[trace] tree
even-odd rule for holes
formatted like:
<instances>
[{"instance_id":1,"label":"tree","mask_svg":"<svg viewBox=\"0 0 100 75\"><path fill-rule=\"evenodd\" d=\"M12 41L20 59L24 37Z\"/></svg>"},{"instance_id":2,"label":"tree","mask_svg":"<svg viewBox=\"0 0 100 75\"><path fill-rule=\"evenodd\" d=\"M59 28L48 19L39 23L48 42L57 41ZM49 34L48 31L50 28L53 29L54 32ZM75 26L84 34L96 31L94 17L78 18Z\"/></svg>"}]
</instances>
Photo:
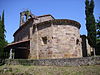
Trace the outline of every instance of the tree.
<instances>
[{"instance_id":1,"label":"tree","mask_svg":"<svg viewBox=\"0 0 100 75\"><path fill-rule=\"evenodd\" d=\"M100 42L100 16L96 23L96 38L97 42L96 42L97 44L99 40Z\"/></svg>"},{"instance_id":2,"label":"tree","mask_svg":"<svg viewBox=\"0 0 100 75\"><path fill-rule=\"evenodd\" d=\"M1 60L4 56L3 57L4 53L4 48L7 43L5 39L5 31L4 18L4 12L3 10L2 17L0 17L0 56Z\"/></svg>"},{"instance_id":3,"label":"tree","mask_svg":"<svg viewBox=\"0 0 100 75\"><path fill-rule=\"evenodd\" d=\"M94 1L92 0L91 1L87 0L85 2L86 7L85 8L86 20L86 24L87 34L88 42L92 48L93 46L94 50L96 46L96 32L95 19L93 14L94 10Z\"/></svg>"},{"instance_id":4,"label":"tree","mask_svg":"<svg viewBox=\"0 0 100 75\"><path fill-rule=\"evenodd\" d=\"M100 16L96 23L96 55L100 55Z\"/></svg>"}]
</instances>

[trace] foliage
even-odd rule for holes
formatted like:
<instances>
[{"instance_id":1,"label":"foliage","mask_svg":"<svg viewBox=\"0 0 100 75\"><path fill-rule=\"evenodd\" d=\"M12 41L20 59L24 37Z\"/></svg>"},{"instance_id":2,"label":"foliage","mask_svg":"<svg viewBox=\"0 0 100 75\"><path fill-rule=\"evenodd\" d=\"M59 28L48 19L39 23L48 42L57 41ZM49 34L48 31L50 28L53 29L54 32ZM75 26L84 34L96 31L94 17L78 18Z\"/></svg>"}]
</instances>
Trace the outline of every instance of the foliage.
<instances>
[{"instance_id":1,"label":"foliage","mask_svg":"<svg viewBox=\"0 0 100 75\"><path fill-rule=\"evenodd\" d=\"M88 41L90 45L94 48L95 48L96 44L96 32L95 19L93 14L94 6L94 1L92 0L90 1L86 0L85 3L86 7L85 8L86 19L86 23L87 35Z\"/></svg>"},{"instance_id":2,"label":"foliage","mask_svg":"<svg viewBox=\"0 0 100 75\"><path fill-rule=\"evenodd\" d=\"M96 23L96 55L100 55L100 16Z\"/></svg>"},{"instance_id":3,"label":"foliage","mask_svg":"<svg viewBox=\"0 0 100 75\"><path fill-rule=\"evenodd\" d=\"M28 10L25 11L26 20L28 20L28 18L31 14L32 13Z\"/></svg>"},{"instance_id":4,"label":"foliage","mask_svg":"<svg viewBox=\"0 0 100 75\"><path fill-rule=\"evenodd\" d=\"M100 16L96 23L96 38L98 44L98 40L100 43Z\"/></svg>"},{"instance_id":5,"label":"foliage","mask_svg":"<svg viewBox=\"0 0 100 75\"><path fill-rule=\"evenodd\" d=\"M4 48L7 43L7 41L5 39L5 31L4 18L4 12L3 10L2 17L0 17L0 58L3 58L4 56Z\"/></svg>"}]
</instances>

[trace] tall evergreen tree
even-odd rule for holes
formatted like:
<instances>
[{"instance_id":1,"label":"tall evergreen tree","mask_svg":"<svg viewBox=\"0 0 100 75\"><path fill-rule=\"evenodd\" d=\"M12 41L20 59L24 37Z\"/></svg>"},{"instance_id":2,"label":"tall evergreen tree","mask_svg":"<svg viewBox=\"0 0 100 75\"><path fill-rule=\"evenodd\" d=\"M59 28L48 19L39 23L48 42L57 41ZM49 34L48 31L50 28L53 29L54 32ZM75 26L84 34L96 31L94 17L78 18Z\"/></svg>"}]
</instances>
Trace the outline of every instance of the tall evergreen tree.
<instances>
[{"instance_id":1,"label":"tall evergreen tree","mask_svg":"<svg viewBox=\"0 0 100 75\"><path fill-rule=\"evenodd\" d=\"M0 58L3 58L4 52L4 46L6 45L5 36L5 31L4 18L4 12L3 10L2 17L0 17Z\"/></svg>"},{"instance_id":2,"label":"tall evergreen tree","mask_svg":"<svg viewBox=\"0 0 100 75\"><path fill-rule=\"evenodd\" d=\"M99 40L100 42L100 16L96 23L96 34L97 44Z\"/></svg>"},{"instance_id":3,"label":"tall evergreen tree","mask_svg":"<svg viewBox=\"0 0 100 75\"><path fill-rule=\"evenodd\" d=\"M2 24L3 36L3 40L5 40L5 30L4 19L4 12L3 10L2 17Z\"/></svg>"},{"instance_id":4,"label":"tall evergreen tree","mask_svg":"<svg viewBox=\"0 0 100 75\"><path fill-rule=\"evenodd\" d=\"M96 54L99 55L100 55L100 16L96 23Z\"/></svg>"},{"instance_id":5,"label":"tall evergreen tree","mask_svg":"<svg viewBox=\"0 0 100 75\"><path fill-rule=\"evenodd\" d=\"M94 10L94 1L92 0L91 1L87 0L85 2L86 7L85 8L86 19L86 23L87 35L88 41L91 47L92 46L94 49L96 45L96 32L95 19L93 14Z\"/></svg>"}]
</instances>

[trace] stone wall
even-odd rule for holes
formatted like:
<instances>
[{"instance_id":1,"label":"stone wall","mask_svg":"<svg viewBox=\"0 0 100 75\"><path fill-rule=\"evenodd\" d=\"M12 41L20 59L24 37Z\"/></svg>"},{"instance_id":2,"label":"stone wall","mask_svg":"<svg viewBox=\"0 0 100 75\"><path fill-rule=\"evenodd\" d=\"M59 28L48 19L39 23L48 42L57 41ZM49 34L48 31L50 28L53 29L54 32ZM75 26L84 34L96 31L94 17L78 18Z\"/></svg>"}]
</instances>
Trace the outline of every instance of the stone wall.
<instances>
[{"instance_id":1,"label":"stone wall","mask_svg":"<svg viewBox=\"0 0 100 75\"><path fill-rule=\"evenodd\" d=\"M80 37L79 28L77 27L78 25L76 24L77 22L73 21L65 20L51 20L51 21L41 23L34 26L33 27L32 37L30 38L32 38L30 42L30 51L31 59L48 59L63 58L71 58L82 57L81 45L81 41ZM54 22L55 21L59 21L56 23L52 23L52 21ZM77 25L76 27L74 24L74 22L75 22L76 26Z\"/></svg>"},{"instance_id":2,"label":"stone wall","mask_svg":"<svg viewBox=\"0 0 100 75\"><path fill-rule=\"evenodd\" d=\"M35 19L34 20L30 19L27 21L25 21L27 22L23 24L17 31L18 31L14 36L14 42L25 40L30 39L30 29L34 24L46 21L51 20L54 18L50 15L46 15L48 16L40 16ZM23 26L24 25L26 26Z\"/></svg>"},{"instance_id":3,"label":"stone wall","mask_svg":"<svg viewBox=\"0 0 100 75\"><path fill-rule=\"evenodd\" d=\"M83 56L80 54L82 53L81 50L81 43L79 29L77 27L69 25L54 25L53 32L53 36L52 34L53 40L52 38L53 44L52 42L53 46L53 50L54 56L56 59L57 57L62 58L68 58L79 57Z\"/></svg>"},{"instance_id":4,"label":"stone wall","mask_svg":"<svg viewBox=\"0 0 100 75\"><path fill-rule=\"evenodd\" d=\"M28 22L26 26L22 26L24 27L20 29L19 32L17 32L14 36L14 42L26 40L30 38L30 28L32 27L33 23L31 20L29 23Z\"/></svg>"},{"instance_id":5,"label":"stone wall","mask_svg":"<svg viewBox=\"0 0 100 75\"><path fill-rule=\"evenodd\" d=\"M35 27L35 26L33 26L33 29L35 29L35 30L33 30L32 39L30 40L30 54L31 54L31 59L39 59L40 58L41 59L41 58L48 58L50 54L47 53L48 50L47 47L50 47L50 44L52 44L50 43L51 42L50 37L52 37L52 35L50 33L51 32L51 28L50 27L47 27L48 25L45 26L44 24L43 26L39 26L37 30L37 26ZM44 44L44 42L43 42L43 38L47 37L48 39L46 41L48 42L47 44ZM45 28L46 27L46 28ZM49 40L50 40L50 41ZM49 41L49 42L48 41Z\"/></svg>"},{"instance_id":6,"label":"stone wall","mask_svg":"<svg viewBox=\"0 0 100 75\"><path fill-rule=\"evenodd\" d=\"M100 65L100 57L85 57L83 58L73 58L59 59L42 59L36 60L22 59L14 59L12 60L6 59L5 62L6 65L29 65L42 66L76 66L89 65Z\"/></svg>"},{"instance_id":7,"label":"stone wall","mask_svg":"<svg viewBox=\"0 0 100 75\"><path fill-rule=\"evenodd\" d=\"M94 55L93 47L90 46L88 42L88 41L87 37L86 40L87 52L88 56Z\"/></svg>"}]
</instances>

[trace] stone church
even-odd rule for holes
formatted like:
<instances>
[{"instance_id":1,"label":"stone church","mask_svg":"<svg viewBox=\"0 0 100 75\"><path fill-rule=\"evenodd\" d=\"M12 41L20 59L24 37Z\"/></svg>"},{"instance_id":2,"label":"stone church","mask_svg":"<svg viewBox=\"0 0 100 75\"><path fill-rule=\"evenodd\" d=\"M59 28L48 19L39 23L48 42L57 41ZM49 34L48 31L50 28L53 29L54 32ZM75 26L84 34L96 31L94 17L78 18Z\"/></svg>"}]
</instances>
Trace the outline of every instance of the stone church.
<instances>
[{"instance_id":1,"label":"stone church","mask_svg":"<svg viewBox=\"0 0 100 75\"><path fill-rule=\"evenodd\" d=\"M20 13L20 25L18 29L14 34L14 42L10 44L8 44L5 48L5 56L7 59L7 54L11 54L10 53L12 49L12 54L14 55L14 59L49 59L66 58L75 58L89 56L93 51L89 44L88 45L88 41L85 35L80 35L80 29L81 25L77 21L66 19L55 19L52 15L48 14L48 15L37 16L33 15L30 11L27 10Z\"/></svg>"}]
</instances>

